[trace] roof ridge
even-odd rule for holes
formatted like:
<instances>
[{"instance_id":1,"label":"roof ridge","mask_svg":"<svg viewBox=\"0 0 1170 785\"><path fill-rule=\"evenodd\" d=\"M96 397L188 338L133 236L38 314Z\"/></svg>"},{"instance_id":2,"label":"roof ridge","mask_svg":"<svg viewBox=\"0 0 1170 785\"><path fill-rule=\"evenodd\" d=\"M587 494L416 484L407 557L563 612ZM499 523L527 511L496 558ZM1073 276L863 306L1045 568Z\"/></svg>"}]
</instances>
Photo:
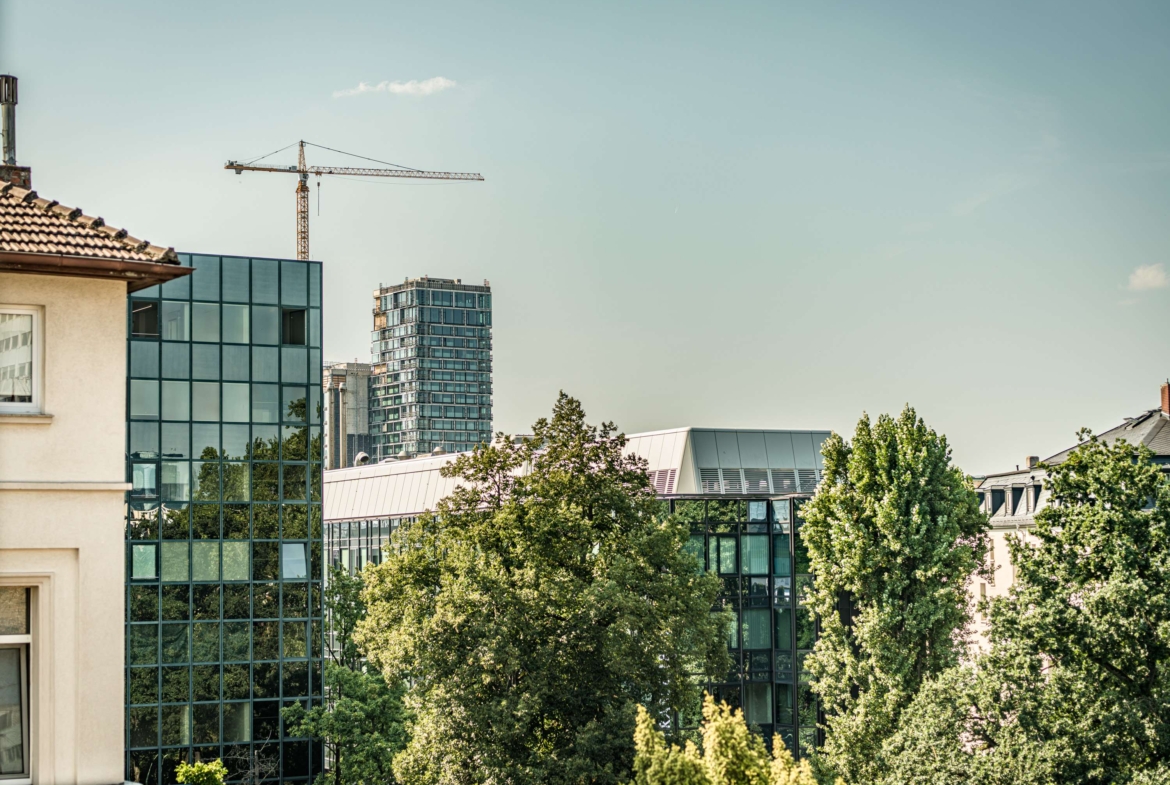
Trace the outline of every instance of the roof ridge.
<instances>
[{"instance_id":1,"label":"roof ridge","mask_svg":"<svg viewBox=\"0 0 1170 785\"><path fill-rule=\"evenodd\" d=\"M178 256L173 247L162 247L131 235L124 229L114 229L108 226L103 218L86 215L81 207L68 207L55 200L41 198L35 190L20 187L8 181L0 181L0 197L6 197L19 203L32 206L47 214L78 225L122 246L130 251L147 256L152 263L179 264Z\"/></svg>"}]
</instances>

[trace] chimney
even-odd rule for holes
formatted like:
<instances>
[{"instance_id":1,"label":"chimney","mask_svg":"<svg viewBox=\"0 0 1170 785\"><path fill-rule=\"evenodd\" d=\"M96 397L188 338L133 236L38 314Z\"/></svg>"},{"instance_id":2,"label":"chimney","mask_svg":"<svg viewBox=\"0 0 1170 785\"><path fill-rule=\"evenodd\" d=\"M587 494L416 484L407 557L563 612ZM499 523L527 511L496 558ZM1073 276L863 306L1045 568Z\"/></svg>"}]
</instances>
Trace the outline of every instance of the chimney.
<instances>
[{"instance_id":1,"label":"chimney","mask_svg":"<svg viewBox=\"0 0 1170 785\"><path fill-rule=\"evenodd\" d=\"M1039 456L1026 456L1025 463L1025 467L1030 470L1034 468L1038 465L1039 461Z\"/></svg>"},{"instance_id":2,"label":"chimney","mask_svg":"<svg viewBox=\"0 0 1170 785\"><path fill-rule=\"evenodd\" d=\"M15 107L17 103L17 78L10 75L0 75L0 143L0 180L8 181L21 188L31 189L31 170L27 167L16 166L16 144Z\"/></svg>"},{"instance_id":3,"label":"chimney","mask_svg":"<svg viewBox=\"0 0 1170 785\"><path fill-rule=\"evenodd\" d=\"M1170 380L1169 380L1161 386L1161 410L1164 415L1170 416Z\"/></svg>"}]
</instances>

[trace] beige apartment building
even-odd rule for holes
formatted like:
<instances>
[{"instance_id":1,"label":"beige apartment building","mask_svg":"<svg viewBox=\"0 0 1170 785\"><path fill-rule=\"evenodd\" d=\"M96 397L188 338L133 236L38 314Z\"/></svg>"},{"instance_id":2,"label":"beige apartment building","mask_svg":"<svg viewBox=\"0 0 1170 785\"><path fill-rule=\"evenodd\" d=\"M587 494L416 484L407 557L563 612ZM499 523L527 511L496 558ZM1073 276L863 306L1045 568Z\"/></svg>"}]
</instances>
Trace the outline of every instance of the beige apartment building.
<instances>
[{"instance_id":1,"label":"beige apartment building","mask_svg":"<svg viewBox=\"0 0 1170 785\"><path fill-rule=\"evenodd\" d=\"M1037 456L1029 456L1013 470L989 475L981 480L976 490L991 525L989 559L993 574L989 580L975 578L971 587L974 600L1006 595L1014 582L1015 574L1008 547L1008 536L1027 537L1035 524L1035 515L1048 504L1048 492L1044 485L1046 474L1042 466L1062 464L1074 446L1040 461ZM1103 444L1112 444L1122 439L1131 444L1142 444L1153 450L1155 462L1170 470L1170 383L1161 385L1160 406L1126 418L1123 423L1098 435ZM976 644L983 645L987 624L986 619L976 615Z\"/></svg>"},{"instance_id":2,"label":"beige apartment building","mask_svg":"<svg viewBox=\"0 0 1170 785\"><path fill-rule=\"evenodd\" d=\"M126 364L128 292L188 274L172 250L149 244L78 210L32 192L30 169L16 166L11 116L6 116L4 165L0 165L0 784L107 785L124 781L124 535ZM0 76L0 91L15 102L15 78Z\"/></svg>"}]
</instances>

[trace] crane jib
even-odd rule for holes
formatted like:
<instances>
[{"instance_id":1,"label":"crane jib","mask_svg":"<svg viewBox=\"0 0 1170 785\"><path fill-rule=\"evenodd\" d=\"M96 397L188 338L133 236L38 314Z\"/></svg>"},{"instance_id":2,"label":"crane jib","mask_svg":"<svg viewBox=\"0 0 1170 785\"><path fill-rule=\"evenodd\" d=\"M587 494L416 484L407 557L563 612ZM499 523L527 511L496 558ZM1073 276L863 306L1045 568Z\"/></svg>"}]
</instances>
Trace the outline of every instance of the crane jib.
<instances>
[{"instance_id":1,"label":"crane jib","mask_svg":"<svg viewBox=\"0 0 1170 785\"><path fill-rule=\"evenodd\" d=\"M310 174L318 176L325 175L392 177L400 178L463 181L483 181L484 177L478 173L467 173L415 170L405 167L390 169L347 167L308 166L305 161L304 148L307 143L301 141L299 145L297 165L284 167L257 165L230 160L223 166L239 175L246 171L289 173L300 175L297 190L297 259L309 260L308 194L309 190L305 184Z\"/></svg>"}]
</instances>

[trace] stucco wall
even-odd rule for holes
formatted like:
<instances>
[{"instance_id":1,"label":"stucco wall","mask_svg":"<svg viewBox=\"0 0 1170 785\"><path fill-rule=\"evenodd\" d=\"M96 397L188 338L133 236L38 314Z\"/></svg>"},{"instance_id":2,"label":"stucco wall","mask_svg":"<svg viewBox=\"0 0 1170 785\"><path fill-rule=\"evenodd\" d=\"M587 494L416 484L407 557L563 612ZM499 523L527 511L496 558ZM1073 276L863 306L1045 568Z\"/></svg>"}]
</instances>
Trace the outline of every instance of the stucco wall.
<instances>
[{"instance_id":1,"label":"stucco wall","mask_svg":"<svg viewBox=\"0 0 1170 785\"><path fill-rule=\"evenodd\" d=\"M69 479L75 481L123 481L124 473L126 318L126 282L63 277L0 273L0 304L44 307L44 412L54 415L51 427L0 425L0 480L39 481Z\"/></svg>"},{"instance_id":2,"label":"stucco wall","mask_svg":"<svg viewBox=\"0 0 1170 785\"><path fill-rule=\"evenodd\" d=\"M44 410L52 419L21 423L17 417L0 417L0 585L33 586L32 641L30 652L31 766L35 784L109 785L124 779L124 541L125 317L126 287L124 282L45 276L0 274L0 304L42 306L44 317Z\"/></svg>"}]
</instances>

